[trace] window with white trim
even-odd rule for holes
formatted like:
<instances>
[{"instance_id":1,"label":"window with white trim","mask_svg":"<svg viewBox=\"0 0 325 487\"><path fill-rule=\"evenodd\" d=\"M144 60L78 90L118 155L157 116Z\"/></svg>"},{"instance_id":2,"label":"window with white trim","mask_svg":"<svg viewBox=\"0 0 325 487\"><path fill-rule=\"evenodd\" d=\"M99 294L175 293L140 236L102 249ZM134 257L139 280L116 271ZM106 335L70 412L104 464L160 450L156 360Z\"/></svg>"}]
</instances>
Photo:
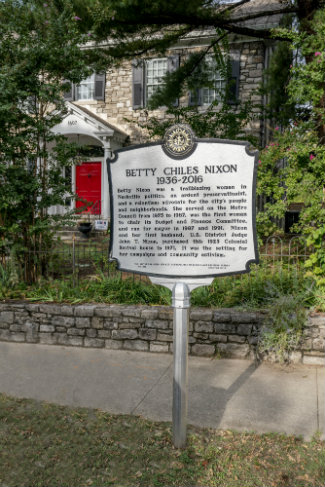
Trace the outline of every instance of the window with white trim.
<instances>
[{"instance_id":1,"label":"window with white trim","mask_svg":"<svg viewBox=\"0 0 325 487\"><path fill-rule=\"evenodd\" d=\"M134 109L142 108L147 106L148 101L158 89L164 85L164 76L169 72L173 72L178 69L179 63L179 54L171 55L165 58L155 58L144 60L133 60L132 65L132 81L133 85L132 94L132 104ZM178 100L175 100L175 106L178 106Z\"/></svg>"},{"instance_id":2,"label":"window with white trim","mask_svg":"<svg viewBox=\"0 0 325 487\"><path fill-rule=\"evenodd\" d=\"M66 101L89 100L105 100L105 73L94 73L79 84L69 83L69 89L63 93L63 96Z\"/></svg>"},{"instance_id":3,"label":"window with white trim","mask_svg":"<svg viewBox=\"0 0 325 487\"><path fill-rule=\"evenodd\" d=\"M164 85L164 81L163 79L166 74L168 70L168 63L167 58L161 58L155 59L146 60L146 71L145 69L146 75L146 101L148 102L152 95L158 91L158 89Z\"/></svg>"},{"instance_id":4,"label":"window with white trim","mask_svg":"<svg viewBox=\"0 0 325 487\"><path fill-rule=\"evenodd\" d=\"M238 103L239 97L240 64L240 60L232 59L230 61L229 72L226 78L222 74L217 68L214 58L211 57L206 60L208 76L209 81L208 86L203 86L190 91L189 94L189 106L208 106L215 101L221 99L226 93L228 104L234 104Z\"/></svg>"},{"instance_id":5,"label":"window with white trim","mask_svg":"<svg viewBox=\"0 0 325 487\"><path fill-rule=\"evenodd\" d=\"M90 100L94 99L95 89L95 73L92 74L92 75L88 77L75 87L75 100Z\"/></svg>"},{"instance_id":6,"label":"window with white trim","mask_svg":"<svg viewBox=\"0 0 325 487\"><path fill-rule=\"evenodd\" d=\"M225 91L226 87L226 81L224 77L217 68L214 58L210 57L206 59L206 63L208 74L209 87L202 87L202 105L209 105L215 101L221 98Z\"/></svg>"}]
</instances>

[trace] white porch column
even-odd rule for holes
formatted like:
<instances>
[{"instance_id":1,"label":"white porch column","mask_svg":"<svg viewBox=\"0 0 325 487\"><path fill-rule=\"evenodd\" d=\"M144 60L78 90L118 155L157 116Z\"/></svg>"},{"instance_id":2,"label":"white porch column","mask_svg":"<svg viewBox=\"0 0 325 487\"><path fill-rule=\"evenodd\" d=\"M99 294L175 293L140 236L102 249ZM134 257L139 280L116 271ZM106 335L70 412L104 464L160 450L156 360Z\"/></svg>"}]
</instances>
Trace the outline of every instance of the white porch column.
<instances>
[{"instance_id":1,"label":"white porch column","mask_svg":"<svg viewBox=\"0 0 325 487\"><path fill-rule=\"evenodd\" d=\"M106 161L109 156L110 156L111 152L110 144L109 140L104 142L104 150L103 173L103 179L102 210L102 214L104 219L108 219L110 216L110 198L109 189L108 178L107 165Z\"/></svg>"}]
</instances>

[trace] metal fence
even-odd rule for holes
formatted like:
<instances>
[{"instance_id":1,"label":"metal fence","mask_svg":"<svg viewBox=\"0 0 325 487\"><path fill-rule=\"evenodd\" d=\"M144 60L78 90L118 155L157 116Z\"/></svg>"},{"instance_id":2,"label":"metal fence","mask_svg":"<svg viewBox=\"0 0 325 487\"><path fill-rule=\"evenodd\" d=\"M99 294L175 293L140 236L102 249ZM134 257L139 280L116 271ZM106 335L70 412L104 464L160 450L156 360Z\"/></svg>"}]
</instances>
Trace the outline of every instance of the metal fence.
<instances>
[{"instance_id":1,"label":"metal fence","mask_svg":"<svg viewBox=\"0 0 325 487\"><path fill-rule=\"evenodd\" d=\"M57 242L52 249L44 251L33 251L17 253L9 259L8 257L5 264L15 266L15 271L19 278L27 282L35 281L40 277L55 279L70 279L73 285L77 285L79 280L99 277L99 276L124 278L132 278L133 280L148 281L147 277L135 273L119 271L116 267L115 262L109 262L109 242L107 238L78 240L74 238L68 242ZM270 236L260 248L260 265L275 268L279 266L297 269L301 268L313 249L306 244L306 239L300 236L293 236L289 238L281 238L277 236Z\"/></svg>"},{"instance_id":2,"label":"metal fence","mask_svg":"<svg viewBox=\"0 0 325 487\"><path fill-rule=\"evenodd\" d=\"M275 263L285 264L289 266L299 267L304 263L313 251L313 247L307 246L306 238L299 235L293 235L295 236L287 237L271 236L267 238L265 242L260 248L260 257L261 261L270 264L277 264Z\"/></svg>"},{"instance_id":3,"label":"metal fence","mask_svg":"<svg viewBox=\"0 0 325 487\"><path fill-rule=\"evenodd\" d=\"M26 282L34 282L41 277L51 279L70 279L73 285L77 285L80 279L89 279L102 276L106 277L131 278L135 280L147 281L146 276L142 276L137 274L121 271L116 268L115 262L109 262L109 242L108 238L84 239L79 240L73 237L70 241L62 241L56 242L52 248L47 250L27 251L16 252L12 255L2 259L2 267L10 266L14 271L18 278Z\"/></svg>"}]
</instances>

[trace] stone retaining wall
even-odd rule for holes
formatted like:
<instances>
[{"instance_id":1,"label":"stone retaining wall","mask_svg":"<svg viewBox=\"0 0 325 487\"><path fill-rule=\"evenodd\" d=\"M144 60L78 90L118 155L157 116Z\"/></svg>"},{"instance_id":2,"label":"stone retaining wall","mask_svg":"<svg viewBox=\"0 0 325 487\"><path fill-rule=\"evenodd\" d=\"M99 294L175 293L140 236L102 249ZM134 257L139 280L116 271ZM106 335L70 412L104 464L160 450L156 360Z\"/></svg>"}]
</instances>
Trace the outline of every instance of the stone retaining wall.
<instances>
[{"instance_id":1,"label":"stone retaining wall","mask_svg":"<svg viewBox=\"0 0 325 487\"><path fill-rule=\"evenodd\" d=\"M0 340L5 341L99 348L131 350L172 353L173 329L173 311L172 307L89 304L76 305L58 304L37 304L10 302L0 303ZM189 351L191 355L210 356L218 355L235 358L255 358L258 338L266 312L247 312L230 309L217 309L193 308L190 312L189 343ZM325 313L309 315L301 345L291 356L292 361L308 364L324 364ZM272 354L261 358L273 360Z\"/></svg>"}]
</instances>

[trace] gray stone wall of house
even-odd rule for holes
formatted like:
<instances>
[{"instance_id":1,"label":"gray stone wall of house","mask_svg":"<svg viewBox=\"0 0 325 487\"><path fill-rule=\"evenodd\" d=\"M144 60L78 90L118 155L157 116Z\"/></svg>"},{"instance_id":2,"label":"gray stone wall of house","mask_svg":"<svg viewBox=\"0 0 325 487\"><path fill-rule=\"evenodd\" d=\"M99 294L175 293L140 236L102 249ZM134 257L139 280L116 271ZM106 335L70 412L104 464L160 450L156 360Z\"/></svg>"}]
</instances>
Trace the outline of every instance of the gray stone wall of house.
<instances>
[{"instance_id":1,"label":"gray stone wall of house","mask_svg":"<svg viewBox=\"0 0 325 487\"><path fill-rule=\"evenodd\" d=\"M107 71L106 80L105 101L80 101L74 102L88 109L125 132L130 136L130 142L133 144L147 142L148 134L137 124L147 122L147 113L145 109L134 110L132 106L132 69L130 61L125 61L118 68ZM238 42L230 46L230 54L240 60L240 71L239 98L243 101L247 101L250 96L255 104L262 104L263 100L261 95L256 92L260 84L264 67L265 44L261 41ZM247 134L255 136L259 141L263 130L263 123L260 113L260 109L256 107L253 110L255 117L247 127ZM173 49L172 54L180 54L180 62L192 51L203 48L190 48ZM150 112L150 114L164 120L166 108ZM188 106L188 96L184 96L180 101L180 106Z\"/></svg>"},{"instance_id":2,"label":"gray stone wall of house","mask_svg":"<svg viewBox=\"0 0 325 487\"><path fill-rule=\"evenodd\" d=\"M20 342L98 348L132 350L168 353L172 352L173 332L173 311L172 307L89 304L76 305L60 304L32 304L24 302L2 302L0 306L0 341ZM191 308L190 313L189 340L189 354L210 357L216 356L247 359L261 358L274 361L272 354L259 357L257 353L258 338L266 315L264 311L256 312L248 312L231 309L219 309ZM296 363L324 365L325 313L309 314L309 316L300 345L292 355L291 360Z\"/></svg>"}]
</instances>

